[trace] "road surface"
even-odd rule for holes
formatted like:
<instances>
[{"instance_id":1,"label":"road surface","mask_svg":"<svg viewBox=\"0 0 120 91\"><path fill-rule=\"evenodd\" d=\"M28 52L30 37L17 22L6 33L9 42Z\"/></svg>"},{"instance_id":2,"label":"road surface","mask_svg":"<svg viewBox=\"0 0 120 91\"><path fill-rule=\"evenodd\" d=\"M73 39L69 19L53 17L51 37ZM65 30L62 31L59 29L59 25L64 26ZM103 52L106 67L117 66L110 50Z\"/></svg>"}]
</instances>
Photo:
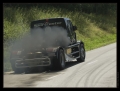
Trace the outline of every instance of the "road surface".
<instances>
[{"instance_id":1,"label":"road surface","mask_svg":"<svg viewBox=\"0 0 120 91\"><path fill-rule=\"evenodd\" d=\"M44 87L76 87L80 88L87 87L117 87L117 79L116 64L117 66L116 57L116 43L115 43L102 47L86 52L86 58L85 62L78 63L76 61L68 63L67 64L65 69L61 71L40 71L35 73L23 74L25 73L19 74L14 74L14 72L10 72L4 73L3 85L4 89L6 87L27 87L33 87L37 88Z\"/></svg>"}]
</instances>

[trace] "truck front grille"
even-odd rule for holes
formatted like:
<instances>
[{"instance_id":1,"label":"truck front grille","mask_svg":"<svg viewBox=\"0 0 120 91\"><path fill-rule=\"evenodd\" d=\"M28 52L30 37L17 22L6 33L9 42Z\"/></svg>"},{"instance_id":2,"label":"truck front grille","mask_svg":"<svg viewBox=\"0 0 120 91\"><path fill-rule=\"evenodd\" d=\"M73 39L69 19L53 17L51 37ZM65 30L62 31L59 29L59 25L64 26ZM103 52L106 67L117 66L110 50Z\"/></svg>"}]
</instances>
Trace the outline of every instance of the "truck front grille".
<instances>
[{"instance_id":1,"label":"truck front grille","mask_svg":"<svg viewBox=\"0 0 120 91\"><path fill-rule=\"evenodd\" d=\"M38 58L30 59L26 59L19 61L21 60L16 60L16 62L15 66L18 68L25 67L30 67L43 66L48 66L52 63L51 62L50 58L46 57L42 57L44 58Z\"/></svg>"},{"instance_id":2,"label":"truck front grille","mask_svg":"<svg viewBox=\"0 0 120 91\"><path fill-rule=\"evenodd\" d=\"M34 53L27 53L26 58L27 59L40 58L45 55L42 54L42 52L36 52Z\"/></svg>"}]
</instances>

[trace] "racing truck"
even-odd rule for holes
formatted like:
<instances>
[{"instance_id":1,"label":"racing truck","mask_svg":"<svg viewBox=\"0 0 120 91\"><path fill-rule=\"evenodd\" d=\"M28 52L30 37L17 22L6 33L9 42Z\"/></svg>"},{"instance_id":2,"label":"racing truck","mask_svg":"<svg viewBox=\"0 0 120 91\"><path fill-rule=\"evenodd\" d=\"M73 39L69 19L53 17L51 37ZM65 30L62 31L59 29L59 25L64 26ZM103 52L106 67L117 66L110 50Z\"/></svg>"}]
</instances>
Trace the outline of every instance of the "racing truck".
<instances>
[{"instance_id":1,"label":"racing truck","mask_svg":"<svg viewBox=\"0 0 120 91\"><path fill-rule=\"evenodd\" d=\"M71 19L62 17L59 17L55 18L43 19L32 21L30 24L30 32L29 32L32 37L31 41L29 45L29 46L32 45L32 47L21 47L21 49L15 49L11 51L10 61L12 68L15 73L24 72L26 72L31 69L37 69L40 67L44 67L61 70L65 69L66 65L66 62L69 62L75 60L79 62L84 62L85 60L85 51L84 42L80 40L78 41L76 38L76 33L77 27L73 25ZM63 30L65 34L66 33L65 37L62 35L60 35L61 30L62 32ZM45 32L48 31L49 31L48 35L46 37ZM58 37L56 39L56 37L54 33L55 31L56 33ZM53 37L50 41L49 39L50 39L49 35ZM50 45L51 41L52 41L55 43ZM66 40L63 38L67 38L67 41L63 41ZM51 29L51 32L48 30L46 29ZM58 28L60 32L56 32L57 31ZM38 41L40 39L43 41ZM27 45L27 43L25 44L24 42L24 45ZM36 33L36 29L38 32ZM40 38L42 35L42 39ZM52 34L50 33L52 32ZM35 36L35 32L36 34ZM32 40L33 39L35 40Z\"/></svg>"}]
</instances>

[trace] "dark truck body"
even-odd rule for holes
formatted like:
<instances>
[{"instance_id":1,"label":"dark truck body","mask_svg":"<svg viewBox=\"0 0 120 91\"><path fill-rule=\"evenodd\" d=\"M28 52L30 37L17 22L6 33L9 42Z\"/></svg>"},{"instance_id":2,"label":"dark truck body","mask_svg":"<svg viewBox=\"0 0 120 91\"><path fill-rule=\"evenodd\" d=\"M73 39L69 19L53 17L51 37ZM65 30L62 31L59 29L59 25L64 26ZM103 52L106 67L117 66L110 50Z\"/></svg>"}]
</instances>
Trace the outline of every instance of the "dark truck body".
<instances>
[{"instance_id":1,"label":"dark truck body","mask_svg":"<svg viewBox=\"0 0 120 91\"><path fill-rule=\"evenodd\" d=\"M59 45L59 43L55 42L56 43L52 46L50 45L46 45L47 41L49 41L47 38L44 43L42 42L37 44L41 44L41 47L36 47L39 45L35 45L34 48L29 49L17 50L13 50L11 54L11 63L12 67L15 72L18 72L22 70L23 71L27 71L24 69L33 68L44 66L51 67L55 69L64 69L65 67L65 63L71 61L73 61L75 59L78 61L84 61L85 59L85 52L84 43L81 41L77 41L76 36L75 30L77 29L76 26L73 26L71 20L68 18L52 18L48 19L44 19L40 20L32 21L30 26L31 28L31 36L34 32L34 29L39 27L43 29L47 26L56 26L64 28L67 33L67 37L69 37L70 43L66 45ZM63 36L59 37L62 38L62 37ZM15 52L17 53L14 53Z\"/></svg>"}]
</instances>

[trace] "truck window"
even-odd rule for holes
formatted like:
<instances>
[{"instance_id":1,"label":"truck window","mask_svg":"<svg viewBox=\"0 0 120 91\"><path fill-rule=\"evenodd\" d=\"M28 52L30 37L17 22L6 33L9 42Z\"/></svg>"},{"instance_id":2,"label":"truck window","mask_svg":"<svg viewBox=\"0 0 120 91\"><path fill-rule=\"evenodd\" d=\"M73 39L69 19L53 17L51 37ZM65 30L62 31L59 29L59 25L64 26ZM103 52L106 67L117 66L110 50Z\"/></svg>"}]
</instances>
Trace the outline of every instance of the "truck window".
<instances>
[{"instance_id":1,"label":"truck window","mask_svg":"<svg viewBox=\"0 0 120 91\"><path fill-rule=\"evenodd\" d=\"M69 34L72 42L75 42L76 36L75 32L73 30L73 26L71 21L69 19L67 22L68 30L71 32Z\"/></svg>"},{"instance_id":2,"label":"truck window","mask_svg":"<svg viewBox=\"0 0 120 91\"><path fill-rule=\"evenodd\" d=\"M67 21L67 28L69 33L71 33L70 23L68 19Z\"/></svg>"},{"instance_id":3,"label":"truck window","mask_svg":"<svg viewBox=\"0 0 120 91\"><path fill-rule=\"evenodd\" d=\"M73 26L71 21L69 21L70 27L71 32L73 32Z\"/></svg>"}]
</instances>

